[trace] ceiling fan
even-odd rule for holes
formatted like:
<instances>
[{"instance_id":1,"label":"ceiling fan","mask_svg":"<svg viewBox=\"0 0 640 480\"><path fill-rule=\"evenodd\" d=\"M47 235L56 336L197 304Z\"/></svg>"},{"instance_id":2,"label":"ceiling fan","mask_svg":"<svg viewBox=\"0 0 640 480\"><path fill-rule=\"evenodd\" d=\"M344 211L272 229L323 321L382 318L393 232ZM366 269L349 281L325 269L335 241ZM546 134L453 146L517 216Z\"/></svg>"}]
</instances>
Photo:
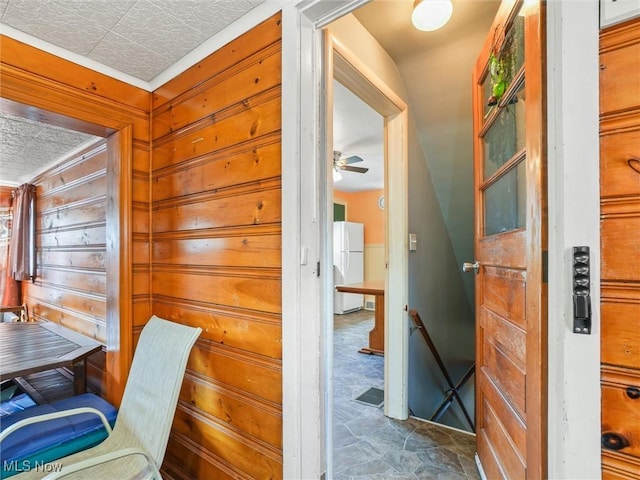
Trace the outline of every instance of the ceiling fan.
<instances>
[{"instance_id":1,"label":"ceiling fan","mask_svg":"<svg viewBox=\"0 0 640 480\"><path fill-rule=\"evenodd\" d=\"M342 159L341 152L337 151L333 151L333 167L336 172L340 170L355 172L360 173L366 173L369 169L364 167L351 166L351 164L361 162L364 160L358 156L351 156L343 158Z\"/></svg>"}]
</instances>

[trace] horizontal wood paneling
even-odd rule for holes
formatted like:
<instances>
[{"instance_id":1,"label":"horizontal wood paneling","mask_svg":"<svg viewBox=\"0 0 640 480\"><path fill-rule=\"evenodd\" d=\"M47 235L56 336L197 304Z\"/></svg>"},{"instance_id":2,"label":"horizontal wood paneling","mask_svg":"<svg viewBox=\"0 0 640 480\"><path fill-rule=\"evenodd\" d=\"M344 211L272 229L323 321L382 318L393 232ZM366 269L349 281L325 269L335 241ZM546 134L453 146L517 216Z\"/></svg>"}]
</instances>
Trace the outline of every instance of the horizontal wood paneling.
<instances>
[{"instance_id":1,"label":"horizontal wood paneling","mask_svg":"<svg viewBox=\"0 0 640 480\"><path fill-rule=\"evenodd\" d=\"M24 299L29 303L35 304L29 313L37 320L43 320L55 322L98 341L103 341L106 337L106 326L104 322L83 314L66 308L59 305L42 302L37 300L34 297L28 296Z\"/></svg>"},{"instance_id":2,"label":"horizontal wood paneling","mask_svg":"<svg viewBox=\"0 0 640 480\"><path fill-rule=\"evenodd\" d=\"M640 69L640 37L632 31L637 28L637 24L631 24L623 28L628 29L628 33L624 33L619 29L615 44L605 39L601 45L600 62L600 113L603 114L640 107L640 77L637 73ZM626 38L622 39L623 34Z\"/></svg>"},{"instance_id":3,"label":"horizontal wood paneling","mask_svg":"<svg viewBox=\"0 0 640 480\"><path fill-rule=\"evenodd\" d=\"M191 91L189 97L185 97L183 101L177 100L165 108L155 110L153 135L155 139L175 131L191 123L194 117L202 118L209 115L214 120L220 111L228 106L242 102L246 99L277 86L281 83L281 46L278 42L248 58L210 79Z\"/></svg>"},{"instance_id":4,"label":"horizontal wood paneling","mask_svg":"<svg viewBox=\"0 0 640 480\"><path fill-rule=\"evenodd\" d=\"M218 305L212 305L207 302L197 302L191 299L187 301L182 301L172 297L165 298L155 293L152 309L155 313L163 318L203 329L201 338L240 349L250 351L263 356L280 359L282 354L282 344L279 336L281 328L281 315Z\"/></svg>"},{"instance_id":5,"label":"horizontal wood paneling","mask_svg":"<svg viewBox=\"0 0 640 480\"><path fill-rule=\"evenodd\" d=\"M81 313L85 315L93 317L97 322L103 322L106 317L106 301L105 296L94 292L79 291L56 285L44 285L37 281L29 288L29 295L35 302L52 305L56 305L67 310Z\"/></svg>"},{"instance_id":6,"label":"horizontal wood paneling","mask_svg":"<svg viewBox=\"0 0 640 480\"><path fill-rule=\"evenodd\" d=\"M640 124L636 130L623 132L616 135L606 135L601 137L600 148L601 195L603 198L615 196L640 195Z\"/></svg>"},{"instance_id":7,"label":"horizontal wood paneling","mask_svg":"<svg viewBox=\"0 0 640 480\"><path fill-rule=\"evenodd\" d=\"M233 232L226 230L229 235L223 237L193 238L163 238L155 241L153 247L153 262L169 264L183 264L188 259L192 264L202 265L235 266L254 265L259 263L266 267L280 267L282 262L280 248L282 241L280 233L270 228L263 228L259 226L247 232L247 229L237 230L240 235L232 236Z\"/></svg>"},{"instance_id":8,"label":"horizontal wood paneling","mask_svg":"<svg viewBox=\"0 0 640 480\"><path fill-rule=\"evenodd\" d=\"M107 187L106 174L107 158L105 140L45 172L34 181L37 187L36 218L37 275L33 283L23 282L22 290L31 314L38 319L56 322L106 344L106 301L107 285L105 255L106 251L106 209ZM99 391L103 391L106 372L97 369L105 362L95 361L89 372L89 384Z\"/></svg>"},{"instance_id":9,"label":"horizontal wood paneling","mask_svg":"<svg viewBox=\"0 0 640 480\"><path fill-rule=\"evenodd\" d=\"M278 160L281 156L280 139L279 134L272 134L236 148L232 148L206 156L199 162L194 161L174 167L166 168L156 175L153 184L153 200L157 201L200 192L234 186L243 183L264 180L279 176L280 172Z\"/></svg>"},{"instance_id":10,"label":"horizontal wood paneling","mask_svg":"<svg viewBox=\"0 0 640 480\"><path fill-rule=\"evenodd\" d=\"M173 426L175 431L190 438L197 438L200 447L233 468L247 478L279 478L281 475L280 471L282 467L279 458L278 450L247 439L209 417L181 403L178 408Z\"/></svg>"},{"instance_id":11,"label":"horizontal wood paneling","mask_svg":"<svg viewBox=\"0 0 640 480\"><path fill-rule=\"evenodd\" d=\"M602 278L607 279L625 281L632 281L640 279L640 234L640 204L638 204L639 209L637 214L616 218L605 218L601 223Z\"/></svg>"},{"instance_id":12,"label":"horizontal wood paneling","mask_svg":"<svg viewBox=\"0 0 640 480\"><path fill-rule=\"evenodd\" d=\"M51 247L44 248L39 251L37 262L38 265L49 266L64 266L84 268L105 269L105 254L103 250L89 246L81 250L77 249L69 249L62 247L59 248Z\"/></svg>"},{"instance_id":13,"label":"horizontal wood paneling","mask_svg":"<svg viewBox=\"0 0 640 480\"><path fill-rule=\"evenodd\" d=\"M172 231L198 230L202 229L274 223L278 224L281 220L281 191L279 182L270 184L267 189L261 188L261 184L239 188L234 192L209 192L198 197L179 201L170 206L166 200L162 208L154 205L153 228L154 233Z\"/></svg>"},{"instance_id":14,"label":"horizontal wood paneling","mask_svg":"<svg viewBox=\"0 0 640 480\"><path fill-rule=\"evenodd\" d=\"M228 111L224 118L216 119L207 118L200 121L197 129L193 128L182 132L180 136L172 135L154 148L152 164L154 170L162 168L180 162L222 150L276 131L280 129L281 102L279 89L273 89L268 92L238 105Z\"/></svg>"},{"instance_id":15,"label":"horizontal wood paneling","mask_svg":"<svg viewBox=\"0 0 640 480\"><path fill-rule=\"evenodd\" d=\"M603 479L623 479L640 478L640 77L637 73L640 67L640 18L600 31L600 111L601 265L601 336L602 472ZM629 443L615 452L606 441L606 435L621 435Z\"/></svg>"},{"instance_id":16,"label":"horizontal wood paneling","mask_svg":"<svg viewBox=\"0 0 640 480\"><path fill-rule=\"evenodd\" d=\"M132 355L132 300L130 268L139 259L128 252L132 249L137 253L142 249L134 247L138 224L132 228L130 220L133 170L138 178L150 178L150 93L138 88L37 49L2 35L2 55L0 59L0 74L2 78L1 96L5 106L10 105L16 114L36 114L50 123L112 139L108 148L107 171L102 176L106 181L108 193L106 207L108 212L105 233L110 242L90 240L92 248L105 250L105 268L113 281L108 282L108 348L104 365L108 365L109 374L102 377L108 382L103 391L111 402L118 404L123 391ZM59 168L54 168L39 178L41 189L54 196L66 189L76 181L86 184L87 171L96 171L90 164L91 160L80 157L81 167L67 163ZM61 243L54 242L49 246L70 254L75 244L68 235ZM85 191L77 196L77 202L90 201L94 192ZM76 220L86 225L100 223L93 220ZM47 222L43 224L45 229L62 228ZM150 254L142 255L143 262L148 265ZM52 202L51 207L57 208L63 204ZM150 231L147 219L143 232ZM146 233L146 243L148 248L150 239ZM142 324L148 317L136 320ZM60 215L66 214L60 209Z\"/></svg>"},{"instance_id":17,"label":"horizontal wood paneling","mask_svg":"<svg viewBox=\"0 0 640 480\"><path fill-rule=\"evenodd\" d=\"M42 179L41 184L43 191L48 192L54 192L78 181L87 176L93 175L105 169L106 167L106 150L102 144L86 153L76 157L72 160L52 168L48 173L46 177Z\"/></svg>"},{"instance_id":18,"label":"horizontal wood paneling","mask_svg":"<svg viewBox=\"0 0 640 480\"><path fill-rule=\"evenodd\" d=\"M153 92L152 109L158 109L168 102L178 101L182 98L191 96L194 88L209 79L228 70L253 55L264 50L274 43L281 41L281 18L279 14L253 28L249 34L239 36L224 47L213 53L195 65L157 89Z\"/></svg>"},{"instance_id":19,"label":"horizontal wood paneling","mask_svg":"<svg viewBox=\"0 0 640 480\"><path fill-rule=\"evenodd\" d=\"M106 197L100 196L93 196L77 202L73 202L60 207L51 208L47 210L41 208L40 213L42 230L45 231L60 228L64 228L70 224L89 224L104 223L105 219L106 201Z\"/></svg>"},{"instance_id":20,"label":"horizontal wood paneling","mask_svg":"<svg viewBox=\"0 0 640 480\"><path fill-rule=\"evenodd\" d=\"M603 302L601 306L602 325L601 344L601 361L605 364L616 365L640 370L640 303L613 303Z\"/></svg>"},{"instance_id":21,"label":"horizontal wood paneling","mask_svg":"<svg viewBox=\"0 0 640 480\"><path fill-rule=\"evenodd\" d=\"M282 402L281 373L281 364L278 360L263 358L257 355L243 352L233 348L211 343L196 347L189 361L189 367L192 371L250 395L277 405Z\"/></svg>"},{"instance_id":22,"label":"horizontal wood paneling","mask_svg":"<svg viewBox=\"0 0 640 480\"><path fill-rule=\"evenodd\" d=\"M281 313L281 279L261 276L249 277L245 275L234 275L231 270L221 273L202 271L196 273L192 272L171 270L161 270L155 268L152 274L153 291L155 295L180 299L185 299L217 305L224 305L253 310L275 313Z\"/></svg>"},{"instance_id":23,"label":"horizontal wood paneling","mask_svg":"<svg viewBox=\"0 0 640 480\"><path fill-rule=\"evenodd\" d=\"M282 339L281 324L282 301L281 260L281 64L280 19L279 14L230 43L154 92L152 129L153 145L151 181L152 244L151 300L153 313L174 321L204 329L191 355L164 467L165 472L187 478L282 478Z\"/></svg>"},{"instance_id":24,"label":"horizontal wood paneling","mask_svg":"<svg viewBox=\"0 0 640 480\"><path fill-rule=\"evenodd\" d=\"M100 197L106 195L106 190L107 180L105 167L91 175L79 179L73 183L47 191L43 190L43 194L38 198L39 202L39 209L46 211L75 202L85 202L89 199L96 196Z\"/></svg>"},{"instance_id":25,"label":"horizontal wood paneling","mask_svg":"<svg viewBox=\"0 0 640 480\"><path fill-rule=\"evenodd\" d=\"M9 209L11 205L12 193L15 189L15 187L11 187L5 186L0 185L0 211L5 211Z\"/></svg>"},{"instance_id":26,"label":"horizontal wood paneling","mask_svg":"<svg viewBox=\"0 0 640 480\"><path fill-rule=\"evenodd\" d=\"M602 375L602 403L608 407L602 411L602 434L608 433L618 435L627 442L625 447L616 452L634 457L640 457L640 376L631 374L627 375L622 374L612 375L605 368Z\"/></svg>"},{"instance_id":27,"label":"horizontal wood paneling","mask_svg":"<svg viewBox=\"0 0 640 480\"><path fill-rule=\"evenodd\" d=\"M274 408L272 404L261 402L238 391L232 390L225 386L211 383L187 374L180 396L182 401L201 411L205 411L217 419L225 422L228 428L247 433L255 439L269 444L277 448L282 448L282 436L277 433L282 429L282 413L278 408Z\"/></svg>"},{"instance_id":28,"label":"horizontal wood paneling","mask_svg":"<svg viewBox=\"0 0 640 480\"><path fill-rule=\"evenodd\" d=\"M186 436L177 433L173 429L169 443L172 448L168 450L166 454L162 472L163 478L180 480L193 478L212 479L220 480L241 478L239 473L232 468L232 466L209 454L201 448L197 442Z\"/></svg>"},{"instance_id":29,"label":"horizontal wood paneling","mask_svg":"<svg viewBox=\"0 0 640 480\"><path fill-rule=\"evenodd\" d=\"M106 240L106 225L103 221L102 223L93 223L86 225L71 225L64 227L60 227L52 231L47 231L41 230L38 232L40 241L39 248L60 247L64 247L68 250L74 247L82 248L89 247L100 247L104 248Z\"/></svg>"}]
</instances>

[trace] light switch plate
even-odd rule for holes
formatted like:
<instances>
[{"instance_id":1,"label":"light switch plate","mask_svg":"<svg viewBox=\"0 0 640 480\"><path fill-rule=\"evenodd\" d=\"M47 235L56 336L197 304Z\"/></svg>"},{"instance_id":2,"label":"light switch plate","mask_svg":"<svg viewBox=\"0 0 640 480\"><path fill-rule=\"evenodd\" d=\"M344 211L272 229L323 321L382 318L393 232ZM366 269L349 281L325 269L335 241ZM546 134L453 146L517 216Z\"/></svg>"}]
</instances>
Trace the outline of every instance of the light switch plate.
<instances>
[{"instance_id":1,"label":"light switch plate","mask_svg":"<svg viewBox=\"0 0 640 480\"><path fill-rule=\"evenodd\" d=\"M412 251L416 251L417 249L417 235L414 233L410 233L409 236L409 250Z\"/></svg>"},{"instance_id":2,"label":"light switch plate","mask_svg":"<svg viewBox=\"0 0 640 480\"><path fill-rule=\"evenodd\" d=\"M600 26L603 28L640 16L640 0L600 0Z\"/></svg>"}]
</instances>

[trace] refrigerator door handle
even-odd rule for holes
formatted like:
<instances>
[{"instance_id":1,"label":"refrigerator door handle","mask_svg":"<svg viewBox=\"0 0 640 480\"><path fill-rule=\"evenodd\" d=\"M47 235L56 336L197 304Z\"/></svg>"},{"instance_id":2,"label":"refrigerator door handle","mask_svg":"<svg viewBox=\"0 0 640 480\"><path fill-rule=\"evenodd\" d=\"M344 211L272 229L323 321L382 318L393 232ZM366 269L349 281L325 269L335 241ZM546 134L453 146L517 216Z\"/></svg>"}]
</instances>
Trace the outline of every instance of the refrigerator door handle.
<instances>
[{"instance_id":1,"label":"refrigerator door handle","mask_svg":"<svg viewBox=\"0 0 640 480\"><path fill-rule=\"evenodd\" d=\"M344 230L343 232L345 240L346 251L349 252L351 251L350 246L350 239L349 230L347 226L347 224L344 225Z\"/></svg>"},{"instance_id":2,"label":"refrigerator door handle","mask_svg":"<svg viewBox=\"0 0 640 480\"><path fill-rule=\"evenodd\" d=\"M345 272L349 272L350 270L350 253L352 252L347 251L346 254L346 268Z\"/></svg>"}]
</instances>

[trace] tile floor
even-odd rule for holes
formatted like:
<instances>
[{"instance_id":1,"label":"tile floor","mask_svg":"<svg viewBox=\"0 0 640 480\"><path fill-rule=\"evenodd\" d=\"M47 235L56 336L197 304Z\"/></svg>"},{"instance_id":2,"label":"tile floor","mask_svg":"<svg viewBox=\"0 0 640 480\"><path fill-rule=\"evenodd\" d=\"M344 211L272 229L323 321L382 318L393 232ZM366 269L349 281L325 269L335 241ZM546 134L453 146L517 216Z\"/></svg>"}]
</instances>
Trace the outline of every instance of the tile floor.
<instances>
[{"instance_id":1,"label":"tile floor","mask_svg":"<svg viewBox=\"0 0 640 480\"><path fill-rule=\"evenodd\" d=\"M480 478L474 461L475 445L475 436L431 423L411 418L405 422L384 417L383 409L362 404L353 400L371 387L383 388L383 357L359 354L357 350L368 342L368 333L373 325L373 311L360 311L352 314L334 315L334 480L414 480L418 479L451 480L474 480Z\"/></svg>"}]
</instances>

